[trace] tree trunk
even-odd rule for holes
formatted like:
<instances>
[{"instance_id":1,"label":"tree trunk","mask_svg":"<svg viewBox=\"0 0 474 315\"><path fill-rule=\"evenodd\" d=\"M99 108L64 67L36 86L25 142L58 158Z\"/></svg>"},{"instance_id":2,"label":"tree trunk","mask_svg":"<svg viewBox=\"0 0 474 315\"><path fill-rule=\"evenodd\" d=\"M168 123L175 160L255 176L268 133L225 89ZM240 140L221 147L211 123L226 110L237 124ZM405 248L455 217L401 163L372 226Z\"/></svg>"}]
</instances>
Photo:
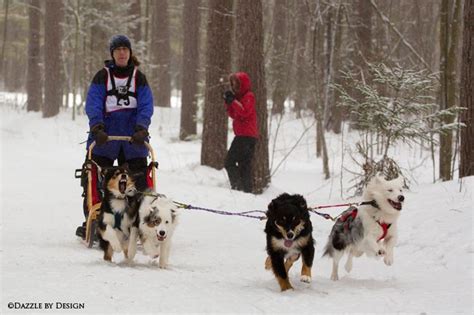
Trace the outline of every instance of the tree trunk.
<instances>
[{"instance_id":1,"label":"tree trunk","mask_svg":"<svg viewBox=\"0 0 474 315\"><path fill-rule=\"evenodd\" d=\"M319 139L320 144L321 148L322 156L323 167L323 171L325 175L325 179L330 179L329 163L327 149L325 138L325 134L322 121L322 117L321 115L317 117L317 125L316 123L317 129L317 136Z\"/></svg>"},{"instance_id":2,"label":"tree trunk","mask_svg":"<svg viewBox=\"0 0 474 315\"><path fill-rule=\"evenodd\" d=\"M168 6L168 0L155 0L153 3L154 7L153 14L153 22L151 43L152 55L152 63L155 65L156 69L153 73L152 87L155 101L155 106L166 107L170 107L171 91L170 64L171 64L170 45L169 19Z\"/></svg>"},{"instance_id":3,"label":"tree trunk","mask_svg":"<svg viewBox=\"0 0 474 315\"><path fill-rule=\"evenodd\" d=\"M366 0L357 0L357 10L358 16L356 32L358 40L358 58L356 58L357 64L359 71L364 72L364 76L365 75L367 67L366 63L372 61L372 19L373 11L372 7L368 4Z\"/></svg>"},{"instance_id":4,"label":"tree trunk","mask_svg":"<svg viewBox=\"0 0 474 315\"><path fill-rule=\"evenodd\" d=\"M181 105L180 140L184 140L191 135L196 135L197 131L196 114L197 116L197 88L199 57L199 38L200 14L199 10L200 0L184 1L183 18L183 40L182 83L182 101Z\"/></svg>"},{"instance_id":5,"label":"tree trunk","mask_svg":"<svg viewBox=\"0 0 474 315\"><path fill-rule=\"evenodd\" d=\"M140 20L141 16L141 1L139 0L132 0L130 5L129 10L130 15L135 17L134 21L135 25L131 27L129 31L134 43L138 43L142 38L141 33L142 25Z\"/></svg>"},{"instance_id":6,"label":"tree trunk","mask_svg":"<svg viewBox=\"0 0 474 315\"><path fill-rule=\"evenodd\" d=\"M231 49L233 25L233 17L232 12L233 4L233 0L209 0L208 20L207 31L207 58L205 100L201 155L201 164L205 165L222 170L227 152L227 132L228 120L222 95L224 88L221 79L228 83L228 77L231 71Z\"/></svg>"},{"instance_id":7,"label":"tree trunk","mask_svg":"<svg viewBox=\"0 0 474 315\"><path fill-rule=\"evenodd\" d=\"M307 7L304 1L297 1L297 37L296 60L296 81L295 106L296 117L301 118L301 111L307 107L307 83L308 79L307 72L308 67L305 51L306 53L306 47L308 28L307 29L308 18Z\"/></svg>"},{"instance_id":8,"label":"tree trunk","mask_svg":"<svg viewBox=\"0 0 474 315\"><path fill-rule=\"evenodd\" d=\"M75 0L75 8L76 12L75 17L75 24L76 30L75 28L74 43L74 51L73 74L72 93L73 101L72 120L75 120L76 112L76 97L78 93L78 83L79 77L78 70L79 64L78 66L79 52L79 43L80 23L79 16L80 4L79 0ZM66 101L67 107L70 102ZM67 98L68 100L69 93L67 93Z\"/></svg>"},{"instance_id":9,"label":"tree trunk","mask_svg":"<svg viewBox=\"0 0 474 315\"><path fill-rule=\"evenodd\" d=\"M456 63L458 52L458 40L460 31L461 19L461 5L460 0L456 0L455 4L454 13L451 23L449 21L449 0L442 0L441 25L440 37L441 45L441 60L440 64L442 76L441 77L441 109L453 108L456 104ZM448 131L440 135L440 178L444 181L452 179L452 171L451 166L453 151L452 153L453 139L452 131ZM454 120L454 116L446 116L443 121L444 124L451 124Z\"/></svg>"},{"instance_id":10,"label":"tree trunk","mask_svg":"<svg viewBox=\"0 0 474 315\"><path fill-rule=\"evenodd\" d=\"M0 61L0 75L1 75L5 78L4 72L5 64L4 65L5 57L5 50L7 43L8 28L9 6L9 0L5 0L5 4L4 2L5 8L5 17L3 27L3 40L1 52Z\"/></svg>"},{"instance_id":11,"label":"tree trunk","mask_svg":"<svg viewBox=\"0 0 474 315\"><path fill-rule=\"evenodd\" d=\"M474 23L474 0L466 0L464 6L464 25L461 74L461 89L460 93L461 97L460 103L467 108L461 115L461 121L467 126L462 128L461 133L460 162L460 170L459 177L474 176Z\"/></svg>"},{"instance_id":12,"label":"tree trunk","mask_svg":"<svg viewBox=\"0 0 474 315\"><path fill-rule=\"evenodd\" d=\"M238 55L238 69L249 74L252 81L252 91L255 93L257 117L260 136L259 140L257 144L252 166L254 193L262 193L270 182L268 146L267 107L267 99L265 81L264 56L263 45L264 45L262 4L261 0L245 1L247 0L239 0L237 3L236 26L237 32L236 41L239 48Z\"/></svg>"},{"instance_id":13,"label":"tree trunk","mask_svg":"<svg viewBox=\"0 0 474 315\"><path fill-rule=\"evenodd\" d=\"M41 70L39 65L40 61L40 25L41 15L40 0L30 0L28 11L29 17L29 31L28 54L28 67L26 87L28 97L27 104L27 111L35 111L37 112L41 110L42 97Z\"/></svg>"},{"instance_id":14,"label":"tree trunk","mask_svg":"<svg viewBox=\"0 0 474 315\"><path fill-rule=\"evenodd\" d=\"M342 70L342 66L344 62L341 57L342 54L341 49L343 33L343 29L342 25L343 19L345 12L344 6L340 5L337 11L337 18L335 26L334 53L333 51L333 69L332 74L333 80L336 85L340 85L343 83L340 75L338 70ZM343 117L343 110L344 110L342 106L336 106L339 102L339 94L336 90L333 94L332 103L333 104L330 109L330 126L333 132L337 134L341 134L341 129Z\"/></svg>"},{"instance_id":15,"label":"tree trunk","mask_svg":"<svg viewBox=\"0 0 474 315\"><path fill-rule=\"evenodd\" d=\"M273 44L271 64L273 87L272 96L272 114L282 114L284 110L284 103L286 96L286 87L288 83L286 79L286 73L285 69L286 59L287 29L287 4L286 0L276 0L274 5L273 16Z\"/></svg>"},{"instance_id":16,"label":"tree trunk","mask_svg":"<svg viewBox=\"0 0 474 315\"><path fill-rule=\"evenodd\" d=\"M62 30L61 25L64 13L63 10L63 0L50 0L46 2L45 25L44 55L45 57L45 96L43 110L43 117L47 118L57 115L62 104L62 78L61 69L62 61L61 54L62 50L61 46L62 36Z\"/></svg>"}]
</instances>

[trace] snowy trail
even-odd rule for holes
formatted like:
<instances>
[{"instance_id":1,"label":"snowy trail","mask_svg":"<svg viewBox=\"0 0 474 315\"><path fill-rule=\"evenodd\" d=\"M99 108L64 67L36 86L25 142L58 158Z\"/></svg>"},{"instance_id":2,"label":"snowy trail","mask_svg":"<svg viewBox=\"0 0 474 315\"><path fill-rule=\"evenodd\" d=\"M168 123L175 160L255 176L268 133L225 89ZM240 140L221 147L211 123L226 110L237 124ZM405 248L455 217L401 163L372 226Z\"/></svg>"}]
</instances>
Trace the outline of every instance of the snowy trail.
<instances>
[{"instance_id":1,"label":"snowy trail","mask_svg":"<svg viewBox=\"0 0 474 315\"><path fill-rule=\"evenodd\" d=\"M312 215L314 234L317 244L311 285L299 282L300 262L296 263L289 276L295 291L280 293L272 273L264 270L265 250L264 221L182 210L173 242L169 269L161 270L140 253L133 267L123 263L121 254L113 256L116 263L104 263L99 249L87 249L73 234L82 219L79 182L73 178L74 169L80 167L84 156L83 141L86 123L84 117L73 123L65 114L53 119L43 120L36 114L28 114L2 109L1 128L2 290L1 313L19 313L6 307L9 302L53 302L84 303L85 307L80 313L164 313L177 312L210 313L406 313L471 314L473 310L473 177L466 180L460 192L457 181L433 185L421 183L406 194L407 201L400 220L400 239L395 251L395 265L388 267L381 261L363 257L354 261L354 268L350 276L342 269L340 282L329 281L330 261L320 257L332 223ZM186 143L173 142L170 135L153 134L152 144L157 150L161 168L158 173L159 190L174 199L194 205L226 210L242 210L265 209L270 200L283 191L304 193L322 187L307 199L310 204L337 201L337 186L323 183L318 160L307 160L305 153L297 156L277 173L272 185L263 195L257 196L230 191L224 172L199 166L200 149L198 142ZM315 180L310 184L302 182L300 176Z\"/></svg>"}]
</instances>

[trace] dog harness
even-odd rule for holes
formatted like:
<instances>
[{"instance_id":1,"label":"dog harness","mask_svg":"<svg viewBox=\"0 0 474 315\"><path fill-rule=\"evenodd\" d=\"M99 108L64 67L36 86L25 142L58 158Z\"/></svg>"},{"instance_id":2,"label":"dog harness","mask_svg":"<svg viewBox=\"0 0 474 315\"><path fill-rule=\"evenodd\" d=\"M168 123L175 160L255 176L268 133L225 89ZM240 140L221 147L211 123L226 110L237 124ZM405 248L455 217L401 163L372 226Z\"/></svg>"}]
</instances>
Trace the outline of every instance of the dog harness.
<instances>
[{"instance_id":1,"label":"dog harness","mask_svg":"<svg viewBox=\"0 0 474 315\"><path fill-rule=\"evenodd\" d=\"M357 216L358 212L358 209L354 207L353 209L352 207L352 211L349 211L338 219L344 223L344 230L347 232L349 229L349 224L354 221ZM391 226L391 224L384 223L377 220L376 221L382 229L383 230L382 234L377 241L378 242L386 237L388 230Z\"/></svg>"},{"instance_id":2,"label":"dog harness","mask_svg":"<svg viewBox=\"0 0 474 315\"><path fill-rule=\"evenodd\" d=\"M383 223L382 223L378 221L376 221L382 228L383 229L383 233L381 237L377 240L377 242L385 238L388 232L389 227L390 229L391 224Z\"/></svg>"}]
</instances>

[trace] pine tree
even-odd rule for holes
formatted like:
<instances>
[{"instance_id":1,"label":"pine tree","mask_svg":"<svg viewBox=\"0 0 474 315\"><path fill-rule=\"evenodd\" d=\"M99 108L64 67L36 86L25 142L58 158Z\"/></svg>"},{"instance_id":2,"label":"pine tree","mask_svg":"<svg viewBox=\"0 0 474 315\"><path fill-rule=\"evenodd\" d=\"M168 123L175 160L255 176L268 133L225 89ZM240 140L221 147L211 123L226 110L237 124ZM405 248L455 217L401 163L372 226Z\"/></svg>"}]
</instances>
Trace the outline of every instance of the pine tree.
<instances>
[{"instance_id":1,"label":"pine tree","mask_svg":"<svg viewBox=\"0 0 474 315\"><path fill-rule=\"evenodd\" d=\"M224 89L222 80L226 82L231 71L231 49L233 22L233 16L232 12L233 0L210 0L208 6L209 6L207 31L207 53L206 82L204 110L204 114L201 155L201 164L205 165L222 170L227 152L227 129L228 119L222 97Z\"/></svg>"},{"instance_id":2,"label":"pine tree","mask_svg":"<svg viewBox=\"0 0 474 315\"><path fill-rule=\"evenodd\" d=\"M29 7L29 33L28 54L28 58L27 91L28 98L27 105L27 111L40 111L42 102L42 87L41 72L39 64L40 62L40 29L41 9L39 0L30 0Z\"/></svg>"},{"instance_id":3,"label":"pine tree","mask_svg":"<svg viewBox=\"0 0 474 315\"><path fill-rule=\"evenodd\" d=\"M460 177L470 176L474 175L474 24L471 22L474 21L474 0L466 0L464 7L464 21L463 44L462 58L461 79L461 99L460 103L467 109L461 114L461 122L465 125L461 132L460 165Z\"/></svg>"},{"instance_id":4,"label":"pine tree","mask_svg":"<svg viewBox=\"0 0 474 315\"><path fill-rule=\"evenodd\" d=\"M44 118L55 116L59 113L59 110L62 105L62 73L61 69L62 61L62 49L61 45L62 35L63 34L61 26L64 14L62 0L51 0L46 2L45 27L44 55L45 59L45 94L43 112L43 116Z\"/></svg>"},{"instance_id":5,"label":"pine tree","mask_svg":"<svg viewBox=\"0 0 474 315\"><path fill-rule=\"evenodd\" d=\"M184 140L188 137L197 133L197 124L196 120L197 110L197 88L199 56L199 34L200 14L199 10L200 0L185 1L183 12L183 31L184 35L183 40L182 82L182 100L181 109L180 140Z\"/></svg>"},{"instance_id":6,"label":"pine tree","mask_svg":"<svg viewBox=\"0 0 474 315\"><path fill-rule=\"evenodd\" d=\"M267 95L265 83L264 55L263 50L264 37L263 34L263 25L262 4L261 0L245 1L247 0L239 0L237 3L236 22L237 36L236 41L239 48L237 62L239 71L243 71L249 74L252 82L252 90L255 95L258 126L260 137L257 143L253 163L253 185L254 193L262 193L270 182L268 144L267 109Z\"/></svg>"}]
</instances>

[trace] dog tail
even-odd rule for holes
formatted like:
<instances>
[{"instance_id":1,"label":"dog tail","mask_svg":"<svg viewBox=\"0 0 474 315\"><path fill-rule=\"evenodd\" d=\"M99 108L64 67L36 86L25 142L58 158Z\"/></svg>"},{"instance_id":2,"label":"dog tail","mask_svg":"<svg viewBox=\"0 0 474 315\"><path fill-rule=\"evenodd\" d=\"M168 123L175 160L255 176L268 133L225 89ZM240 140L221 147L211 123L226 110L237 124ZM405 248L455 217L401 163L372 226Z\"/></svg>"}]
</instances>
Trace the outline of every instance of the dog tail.
<instances>
[{"instance_id":1,"label":"dog tail","mask_svg":"<svg viewBox=\"0 0 474 315\"><path fill-rule=\"evenodd\" d=\"M331 240L329 239L325 247L322 257L326 256L333 257L334 249L334 248L331 243Z\"/></svg>"}]
</instances>

